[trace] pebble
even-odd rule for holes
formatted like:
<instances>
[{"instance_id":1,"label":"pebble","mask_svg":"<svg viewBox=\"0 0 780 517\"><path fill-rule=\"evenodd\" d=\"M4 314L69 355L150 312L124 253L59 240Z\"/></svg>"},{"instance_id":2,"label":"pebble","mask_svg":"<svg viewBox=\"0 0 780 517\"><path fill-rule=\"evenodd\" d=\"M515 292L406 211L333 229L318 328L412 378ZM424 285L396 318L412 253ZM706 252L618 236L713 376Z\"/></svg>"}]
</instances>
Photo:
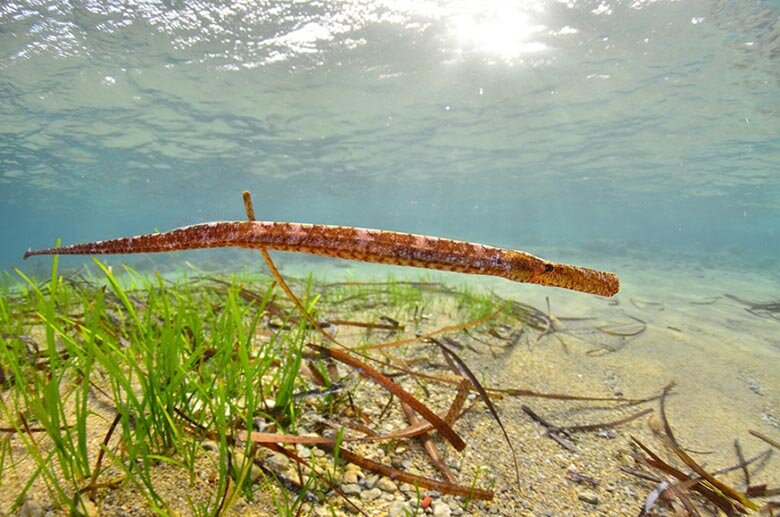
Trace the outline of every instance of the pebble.
<instances>
[{"instance_id":1,"label":"pebble","mask_svg":"<svg viewBox=\"0 0 780 517\"><path fill-rule=\"evenodd\" d=\"M410 504L404 501L396 501L390 505L388 512L388 517L404 517L410 515L414 515L414 512Z\"/></svg>"},{"instance_id":2,"label":"pebble","mask_svg":"<svg viewBox=\"0 0 780 517\"><path fill-rule=\"evenodd\" d=\"M99 517L99 512L98 508L89 498L81 498L79 501L78 508L79 514L88 517Z\"/></svg>"},{"instance_id":3,"label":"pebble","mask_svg":"<svg viewBox=\"0 0 780 517\"><path fill-rule=\"evenodd\" d=\"M413 469L413 464L412 460L408 459L402 459L399 464L399 468L406 471Z\"/></svg>"},{"instance_id":4,"label":"pebble","mask_svg":"<svg viewBox=\"0 0 780 517\"><path fill-rule=\"evenodd\" d=\"M218 451L219 446L218 445L215 441L209 440L203 440L205 441L201 442L201 447L205 450L215 452L213 451Z\"/></svg>"},{"instance_id":5,"label":"pebble","mask_svg":"<svg viewBox=\"0 0 780 517\"><path fill-rule=\"evenodd\" d=\"M364 483L363 483L365 487L370 489L375 487L380 477L376 474L370 474L364 479Z\"/></svg>"},{"instance_id":6,"label":"pebble","mask_svg":"<svg viewBox=\"0 0 780 517\"><path fill-rule=\"evenodd\" d=\"M648 419L648 424L653 433L660 434L664 433L664 426L662 421L660 417L656 414L652 414Z\"/></svg>"},{"instance_id":7,"label":"pebble","mask_svg":"<svg viewBox=\"0 0 780 517\"><path fill-rule=\"evenodd\" d=\"M34 500L30 499L25 499L19 510L18 515L20 517L43 517L44 511L40 504Z\"/></svg>"},{"instance_id":8,"label":"pebble","mask_svg":"<svg viewBox=\"0 0 780 517\"><path fill-rule=\"evenodd\" d=\"M299 457L306 459L311 455L311 450L301 444L297 444L296 447L296 453L297 453Z\"/></svg>"},{"instance_id":9,"label":"pebble","mask_svg":"<svg viewBox=\"0 0 780 517\"><path fill-rule=\"evenodd\" d=\"M361 486L356 483L349 483L347 484L343 484L341 487L342 492L347 495L356 495L361 493Z\"/></svg>"},{"instance_id":10,"label":"pebble","mask_svg":"<svg viewBox=\"0 0 780 517\"><path fill-rule=\"evenodd\" d=\"M359 479L357 471L353 470L347 470L343 475L342 479L343 483L348 484L357 484Z\"/></svg>"},{"instance_id":11,"label":"pebble","mask_svg":"<svg viewBox=\"0 0 780 517\"><path fill-rule=\"evenodd\" d=\"M391 465L392 466L397 469L403 469L403 462L405 461L404 458L397 456L393 456L390 461Z\"/></svg>"},{"instance_id":12,"label":"pebble","mask_svg":"<svg viewBox=\"0 0 780 517\"><path fill-rule=\"evenodd\" d=\"M452 515L461 515L464 513L463 508L461 502L458 498L451 496L445 496L441 499L448 505L452 512Z\"/></svg>"},{"instance_id":13,"label":"pebble","mask_svg":"<svg viewBox=\"0 0 780 517\"><path fill-rule=\"evenodd\" d=\"M287 468L289 464L289 459L284 455L280 453L274 453L265 459L264 464L271 470L275 472L280 474L284 472Z\"/></svg>"},{"instance_id":14,"label":"pebble","mask_svg":"<svg viewBox=\"0 0 780 517\"><path fill-rule=\"evenodd\" d=\"M437 501L432 503L432 513L434 517L450 517L451 513L451 508L445 503L441 501Z\"/></svg>"},{"instance_id":15,"label":"pebble","mask_svg":"<svg viewBox=\"0 0 780 517\"><path fill-rule=\"evenodd\" d=\"M398 491L398 487L393 481L386 477L381 477L377 482L375 486L385 492L394 493Z\"/></svg>"},{"instance_id":16,"label":"pebble","mask_svg":"<svg viewBox=\"0 0 780 517\"><path fill-rule=\"evenodd\" d=\"M348 463L343 469L347 472L355 472L359 475L362 475L362 471L360 467L352 463Z\"/></svg>"},{"instance_id":17,"label":"pebble","mask_svg":"<svg viewBox=\"0 0 780 517\"><path fill-rule=\"evenodd\" d=\"M628 467L634 467L636 462L634 458L631 454L627 453L624 453L620 454L619 459L622 465Z\"/></svg>"},{"instance_id":18,"label":"pebble","mask_svg":"<svg viewBox=\"0 0 780 517\"><path fill-rule=\"evenodd\" d=\"M578 492L578 499L593 505L599 505L599 495L595 492L591 490L582 490Z\"/></svg>"},{"instance_id":19,"label":"pebble","mask_svg":"<svg viewBox=\"0 0 780 517\"><path fill-rule=\"evenodd\" d=\"M353 504L347 504L346 501L343 507L347 513L356 514L360 513L361 503L354 498L347 498Z\"/></svg>"},{"instance_id":20,"label":"pebble","mask_svg":"<svg viewBox=\"0 0 780 517\"><path fill-rule=\"evenodd\" d=\"M233 450L233 463L234 469L239 468L245 465L247 460L242 450ZM262 469L257 465L252 462L249 476L252 482L256 482L263 474Z\"/></svg>"},{"instance_id":21,"label":"pebble","mask_svg":"<svg viewBox=\"0 0 780 517\"><path fill-rule=\"evenodd\" d=\"M361 499L368 501L374 500L378 498L382 495L382 491L378 488L373 488L363 491L360 495Z\"/></svg>"}]
</instances>

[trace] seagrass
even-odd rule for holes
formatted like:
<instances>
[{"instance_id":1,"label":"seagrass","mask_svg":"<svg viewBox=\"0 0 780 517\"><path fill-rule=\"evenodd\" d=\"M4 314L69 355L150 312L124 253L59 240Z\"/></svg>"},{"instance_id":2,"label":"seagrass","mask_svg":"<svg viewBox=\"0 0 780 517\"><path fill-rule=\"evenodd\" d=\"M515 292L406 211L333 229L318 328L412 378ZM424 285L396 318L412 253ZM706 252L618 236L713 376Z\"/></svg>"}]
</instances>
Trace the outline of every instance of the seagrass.
<instances>
[{"instance_id":1,"label":"seagrass","mask_svg":"<svg viewBox=\"0 0 780 517\"><path fill-rule=\"evenodd\" d=\"M47 254L113 254L159 252L208 248L235 247L297 252L360 261L502 277L513 281L558 287L605 296L612 296L619 291L619 278L612 273L547 261L525 252L499 248L476 243L398 232L351 227L279 222L250 221L225 221L199 224L180 228L165 232L27 251L24 257Z\"/></svg>"}]
</instances>

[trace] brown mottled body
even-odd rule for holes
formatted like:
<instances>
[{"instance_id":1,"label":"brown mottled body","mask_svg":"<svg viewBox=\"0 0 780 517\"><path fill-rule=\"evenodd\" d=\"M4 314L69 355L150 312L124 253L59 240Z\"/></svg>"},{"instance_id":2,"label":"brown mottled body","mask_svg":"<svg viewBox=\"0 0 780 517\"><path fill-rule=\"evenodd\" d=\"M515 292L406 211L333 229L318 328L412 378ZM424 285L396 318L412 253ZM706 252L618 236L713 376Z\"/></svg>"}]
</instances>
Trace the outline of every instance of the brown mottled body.
<instances>
[{"instance_id":1,"label":"brown mottled body","mask_svg":"<svg viewBox=\"0 0 780 517\"><path fill-rule=\"evenodd\" d=\"M620 282L615 274L546 261L527 253L461 241L397 232L350 227L257 221L237 222L227 221L199 224L176 229L167 232L28 251L24 257L45 254L112 254L158 252L220 247L264 248L272 250L306 253L361 261L503 277L514 281L559 287L606 296L617 294Z\"/></svg>"}]
</instances>

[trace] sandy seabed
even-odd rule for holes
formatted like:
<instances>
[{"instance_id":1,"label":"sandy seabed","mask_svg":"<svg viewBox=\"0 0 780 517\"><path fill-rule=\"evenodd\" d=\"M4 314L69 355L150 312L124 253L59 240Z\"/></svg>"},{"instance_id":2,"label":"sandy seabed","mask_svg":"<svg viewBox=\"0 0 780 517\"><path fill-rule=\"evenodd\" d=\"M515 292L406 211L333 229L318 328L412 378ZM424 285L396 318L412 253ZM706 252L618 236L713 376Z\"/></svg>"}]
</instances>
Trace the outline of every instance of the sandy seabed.
<instances>
[{"instance_id":1,"label":"sandy seabed","mask_svg":"<svg viewBox=\"0 0 780 517\"><path fill-rule=\"evenodd\" d=\"M751 311L746 302L777 302L780 279L776 270L746 272L739 268L720 268L692 265L687 259L663 261L664 269L653 268L641 260L626 258L611 267L621 277L621 292L611 299L481 277L472 281L502 296L522 301L547 311L547 303L559 321L558 330L528 347L516 347L509 356L494 360L486 355L471 357L471 367L482 374L485 384L528 389L540 392L603 396L645 397L675 382L674 394L667 399L666 412L678 443L687 450L700 452L694 458L712 472L738 463L734 442L738 440L747 459L771 448L748 432L753 430L777 440L780 432L780 315ZM546 436L541 426L533 421L520 408L526 404L558 426L609 421L629 415L633 410L608 411L598 404L528 398L500 400L501 415L518 452L522 475L516 483L513 467L497 427L486 418L476 434L477 443L470 442L470 453L494 470L498 497L480 511L500 515L638 515L645 500L656 486L633 478L619 469L635 467L630 456L632 435L667 459L674 460L658 432L658 402L640 406L655 408L654 416L643 418L607 432L581 433L573 437L574 451L567 450ZM780 463L775 456L758 470L750 483L780 487ZM636 336L618 340L591 331L595 326L621 333L630 333L646 324L645 330ZM738 489L745 489L743 473L739 469L722 477ZM569 470L601 481L597 488L571 480ZM595 505L582 500L583 491L596 491L599 502ZM362 275L373 267L357 266ZM456 276L446 275L447 280L456 282Z\"/></svg>"}]
</instances>

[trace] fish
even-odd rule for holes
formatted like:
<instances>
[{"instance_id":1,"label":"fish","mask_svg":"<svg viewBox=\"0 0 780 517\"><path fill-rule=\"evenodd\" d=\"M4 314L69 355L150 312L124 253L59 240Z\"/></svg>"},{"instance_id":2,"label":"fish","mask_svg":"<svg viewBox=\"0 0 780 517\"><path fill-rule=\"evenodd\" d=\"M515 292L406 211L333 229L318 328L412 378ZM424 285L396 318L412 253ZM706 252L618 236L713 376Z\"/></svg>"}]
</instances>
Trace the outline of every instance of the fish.
<instances>
[{"instance_id":1,"label":"fish","mask_svg":"<svg viewBox=\"0 0 780 517\"><path fill-rule=\"evenodd\" d=\"M198 249L232 247L295 252L358 261L500 277L513 281L561 288L608 297L615 295L620 289L619 277L614 273L548 261L525 252L471 242L393 231L344 226L249 220L251 221L218 221L191 225L162 232L41 249L28 249L23 258L40 255L87 255L167 252Z\"/></svg>"}]
</instances>

